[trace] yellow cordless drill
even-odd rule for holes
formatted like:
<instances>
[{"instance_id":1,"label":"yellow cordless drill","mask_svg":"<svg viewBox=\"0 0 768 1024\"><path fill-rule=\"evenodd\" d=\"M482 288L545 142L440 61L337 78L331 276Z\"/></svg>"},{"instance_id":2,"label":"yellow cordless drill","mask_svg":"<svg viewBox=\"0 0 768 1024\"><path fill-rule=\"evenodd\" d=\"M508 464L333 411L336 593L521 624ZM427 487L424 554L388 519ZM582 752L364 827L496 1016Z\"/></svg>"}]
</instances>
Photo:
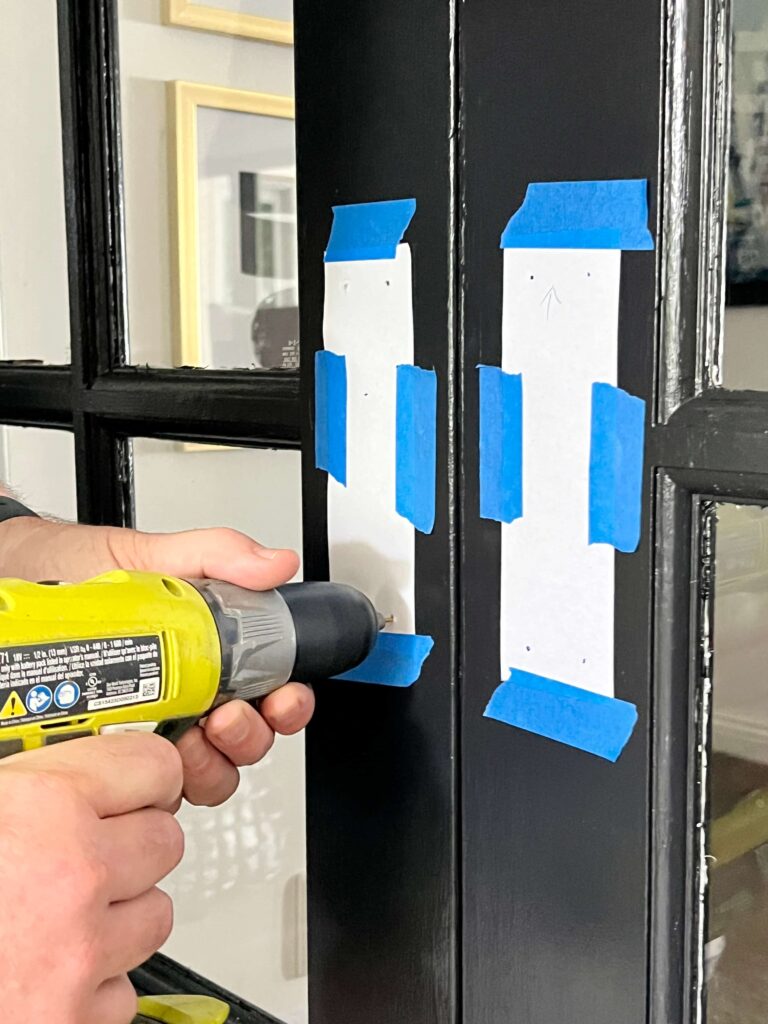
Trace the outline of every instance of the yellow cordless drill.
<instances>
[{"instance_id":1,"label":"yellow cordless drill","mask_svg":"<svg viewBox=\"0 0 768 1024\"><path fill-rule=\"evenodd\" d=\"M215 707L231 699L257 700L292 679L310 682L339 675L366 659L384 622L365 596L349 586L322 582L289 584L267 592L255 592L216 580L187 581L160 574L114 571L80 584L39 584L10 579L0 580L0 757L78 736L134 729L153 731L173 740Z\"/></svg>"}]
</instances>

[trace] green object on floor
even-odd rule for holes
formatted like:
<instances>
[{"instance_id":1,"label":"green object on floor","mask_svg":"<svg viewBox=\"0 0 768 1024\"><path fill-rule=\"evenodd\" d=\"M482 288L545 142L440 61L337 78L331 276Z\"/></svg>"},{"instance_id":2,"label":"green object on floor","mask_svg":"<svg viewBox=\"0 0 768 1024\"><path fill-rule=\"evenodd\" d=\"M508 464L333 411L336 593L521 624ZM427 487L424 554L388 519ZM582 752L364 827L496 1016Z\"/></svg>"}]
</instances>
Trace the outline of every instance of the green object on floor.
<instances>
[{"instance_id":1,"label":"green object on floor","mask_svg":"<svg viewBox=\"0 0 768 1024\"><path fill-rule=\"evenodd\" d=\"M184 995L168 995L164 996L145 996L139 999L139 1014L133 1024L154 1024L159 1021L163 1024L225 1024L229 1016L229 1007L222 1001L206 996Z\"/></svg>"}]
</instances>

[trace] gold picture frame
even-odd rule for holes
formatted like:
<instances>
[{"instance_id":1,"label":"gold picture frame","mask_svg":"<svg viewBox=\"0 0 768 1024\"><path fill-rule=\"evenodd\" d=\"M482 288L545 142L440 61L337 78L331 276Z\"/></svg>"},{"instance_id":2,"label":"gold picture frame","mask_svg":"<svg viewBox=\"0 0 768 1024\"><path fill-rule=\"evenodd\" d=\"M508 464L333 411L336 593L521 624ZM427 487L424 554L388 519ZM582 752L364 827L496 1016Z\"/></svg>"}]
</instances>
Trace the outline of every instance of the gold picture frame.
<instances>
[{"instance_id":1,"label":"gold picture frame","mask_svg":"<svg viewBox=\"0 0 768 1024\"><path fill-rule=\"evenodd\" d=\"M164 9L164 21L168 25L178 26L286 45L293 45L293 22L251 15L196 3L191 0L165 0Z\"/></svg>"},{"instance_id":2,"label":"gold picture frame","mask_svg":"<svg viewBox=\"0 0 768 1024\"><path fill-rule=\"evenodd\" d=\"M168 85L171 130L169 134L170 147L172 228L174 241L173 280L176 345L179 366L201 366L200 311L199 307L200 283L197 158L197 109L202 107L288 119L295 118L294 100L290 97L259 93L183 81L170 81Z\"/></svg>"}]
</instances>

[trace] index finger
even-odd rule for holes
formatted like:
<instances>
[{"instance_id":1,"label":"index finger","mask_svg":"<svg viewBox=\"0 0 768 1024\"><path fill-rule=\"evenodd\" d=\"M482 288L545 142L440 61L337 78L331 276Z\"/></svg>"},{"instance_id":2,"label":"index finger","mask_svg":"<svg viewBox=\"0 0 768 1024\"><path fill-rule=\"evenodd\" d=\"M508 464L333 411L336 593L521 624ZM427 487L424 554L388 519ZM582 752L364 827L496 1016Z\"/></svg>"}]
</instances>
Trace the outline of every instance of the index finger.
<instances>
[{"instance_id":1,"label":"index finger","mask_svg":"<svg viewBox=\"0 0 768 1024\"><path fill-rule=\"evenodd\" d=\"M63 776L88 802L100 818L123 814L148 807L168 808L174 806L182 793L183 775L181 758L171 742L153 734L127 733L81 738L22 753L7 759L7 765L14 761L21 767L46 771Z\"/></svg>"}]
</instances>

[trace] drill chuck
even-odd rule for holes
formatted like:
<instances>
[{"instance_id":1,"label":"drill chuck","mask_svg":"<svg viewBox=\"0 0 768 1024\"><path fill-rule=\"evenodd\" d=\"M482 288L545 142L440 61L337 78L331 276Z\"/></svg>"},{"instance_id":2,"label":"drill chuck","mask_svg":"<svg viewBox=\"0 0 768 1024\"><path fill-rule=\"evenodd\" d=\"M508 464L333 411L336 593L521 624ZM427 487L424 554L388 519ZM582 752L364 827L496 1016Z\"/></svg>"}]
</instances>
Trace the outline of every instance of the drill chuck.
<instances>
[{"instance_id":1,"label":"drill chuck","mask_svg":"<svg viewBox=\"0 0 768 1024\"><path fill-rule=\"evenodd\" d=\"M383 621L365 596L350 586L324 582L293 583L265 592L254 592L220 581L191 581L207 603L215 620L221 643L222 665L218 704L235 697L246 700L258 699L290 680L312 683L343 673L362 662L372 650Z\"/></svg>"}]
</instances>

